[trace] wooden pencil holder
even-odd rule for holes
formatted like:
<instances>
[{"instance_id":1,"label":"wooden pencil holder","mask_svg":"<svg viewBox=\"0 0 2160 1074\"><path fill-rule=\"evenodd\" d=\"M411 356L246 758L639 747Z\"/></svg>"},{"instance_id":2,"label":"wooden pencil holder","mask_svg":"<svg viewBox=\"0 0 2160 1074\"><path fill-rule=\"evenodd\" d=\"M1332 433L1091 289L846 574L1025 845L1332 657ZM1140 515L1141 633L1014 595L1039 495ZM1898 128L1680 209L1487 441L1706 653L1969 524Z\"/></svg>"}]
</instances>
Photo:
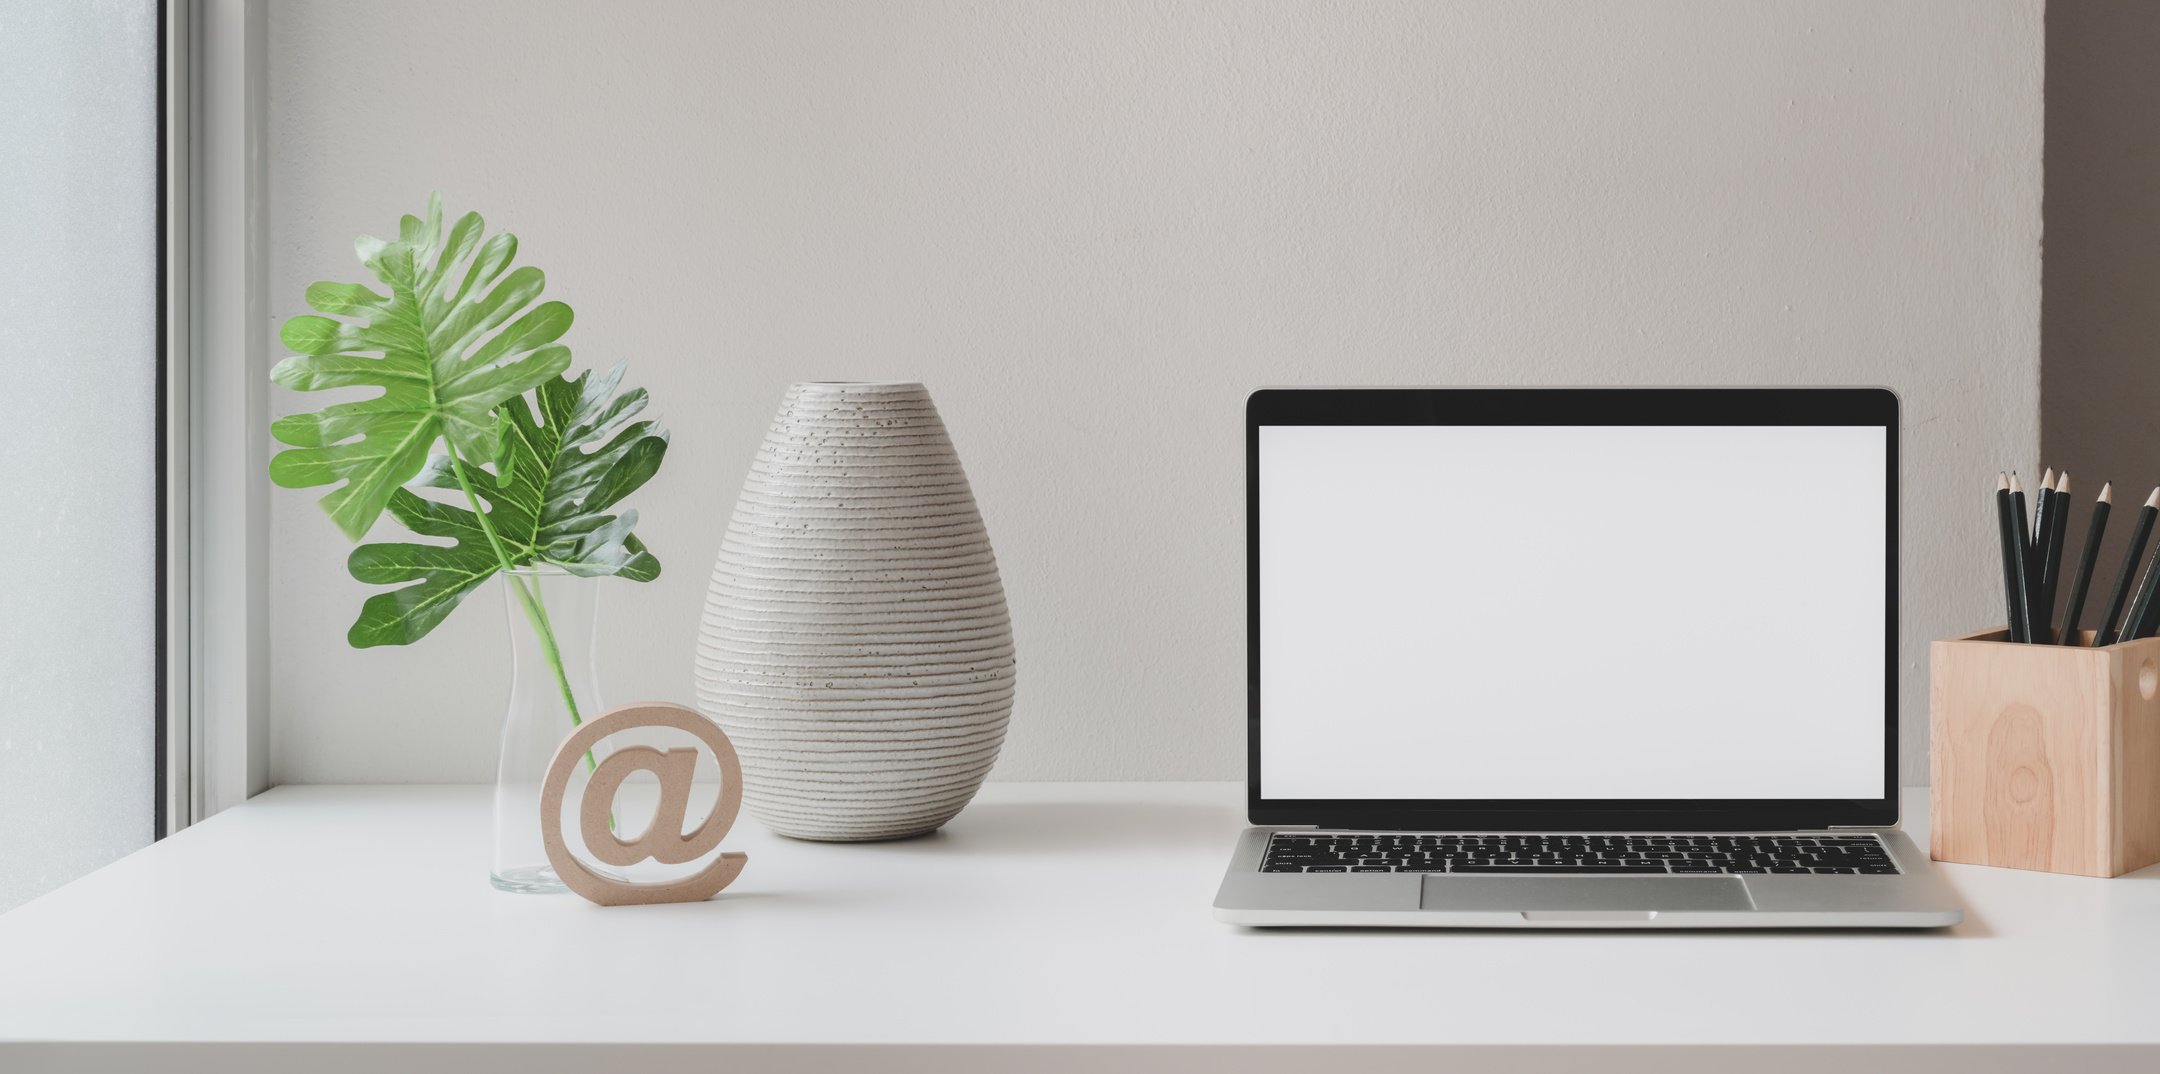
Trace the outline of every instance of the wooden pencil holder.
<instances>
[{"instance_id":1,"label":"wooden pencil holder","mask_svg":"<svg viewBox=\"0 0 2160 1074\"><path fill-rule=\"evenodd\" d=\"M2005 630L1997 629L1931 644L1931 855L1937 860L2103 877L2117 876L2160 861L2160 637L2102 647L2074 646L2009 643Z\"/></svg>"}]
</instances>

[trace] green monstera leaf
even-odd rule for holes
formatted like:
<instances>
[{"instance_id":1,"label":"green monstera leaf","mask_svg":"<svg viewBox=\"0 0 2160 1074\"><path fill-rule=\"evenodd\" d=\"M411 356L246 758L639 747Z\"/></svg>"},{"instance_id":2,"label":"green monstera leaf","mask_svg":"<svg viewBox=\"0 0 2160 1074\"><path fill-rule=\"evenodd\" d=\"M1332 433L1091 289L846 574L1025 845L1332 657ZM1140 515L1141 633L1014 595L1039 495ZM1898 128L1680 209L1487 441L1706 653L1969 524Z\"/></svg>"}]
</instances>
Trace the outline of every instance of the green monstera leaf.
<instances>
[{"instance_id":1,"label":"green monstera leaf","mask_svg":"<svg viewBox=\"0 0 2160 1074\"><path fill-rule=\"evenodd\" d=\"M440 194L430 197L426 219L404 216L396 242L363 237L355 244L361 261L389 291L387 297L359 284L315 283L305 293L310 306L326 316L298 315L285 323L280 338L296 353L273 368L273 381L296 391L375 386L381 395L279 419L270 432L290 447L271 460L273 482L295 488L341 483L320 502L338 526L355 541L363 536L403 486L421 472L439 438L471 466L487 460L496 444L498 406L565 372L571 361L570 349L555 342L570 326L573 312L561 301L537 302L545 276L533 266L510 269L518 241L506 232L483 240L484 224L478 213L467 213L443 234Z\"/></svg>"},{"instance_id":2,"label":"green monstera leaf","mask_svg":"<svg viewBox=\"0 0 2160 1074\"><path fill-rule=\"evenodd\" d=\"M474 511L397 488L387 504L391 515L420 536L450 538L453 544L381 543L358 546L349 558L349 572L362 583L404 586L369 598L347 636L354 647L411 643L425 636L468 594L504 566L550 565L581 576L616 576L647 582L659 576L660 564L633 533L637 512L609 510L652 477L663 460L669 435L651 421L626 422L647 405L643 388L615 395L623 370L619 365L605 374L549 379L535 390L538 414L522 398L506 402L492 448L494 472L438 455L428 462L413 485L468 494L486 504L486 527Z\"/></svg>"}]
</instances>

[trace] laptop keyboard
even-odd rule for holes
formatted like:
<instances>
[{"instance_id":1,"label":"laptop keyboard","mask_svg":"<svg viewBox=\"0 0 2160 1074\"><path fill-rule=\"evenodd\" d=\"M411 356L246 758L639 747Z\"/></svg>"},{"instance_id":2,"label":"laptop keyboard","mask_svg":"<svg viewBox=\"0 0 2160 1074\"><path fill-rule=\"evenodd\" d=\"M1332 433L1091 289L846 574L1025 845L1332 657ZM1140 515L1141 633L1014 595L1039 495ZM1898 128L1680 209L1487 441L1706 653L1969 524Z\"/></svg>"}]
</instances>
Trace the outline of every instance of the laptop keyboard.
<instances>
[{"instance_id":1,"label":"laptop keyboard","mask_svg":"<svg viewBox=\"0 0 2160 1074\"><path fill-rule=\"evenodd\" d=\"M1505 875L1644 875L1762 873L1791 874L1898 874L1880 839L1872 835L1450 835L1387 833L1280 832L1271 837L1262 872L1396 872Z\"/></svg>"}]
</instances>

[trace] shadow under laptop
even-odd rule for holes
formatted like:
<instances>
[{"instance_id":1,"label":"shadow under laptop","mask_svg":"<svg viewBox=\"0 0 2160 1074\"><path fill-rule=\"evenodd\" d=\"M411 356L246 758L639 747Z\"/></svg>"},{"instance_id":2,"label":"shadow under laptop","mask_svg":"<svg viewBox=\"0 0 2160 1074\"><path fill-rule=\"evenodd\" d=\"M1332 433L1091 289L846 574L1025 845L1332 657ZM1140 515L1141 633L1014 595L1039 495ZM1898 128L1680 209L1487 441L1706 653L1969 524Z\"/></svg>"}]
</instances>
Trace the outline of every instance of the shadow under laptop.
<instances>
[{"instance_id":1,"label":"shadow under laptop","mask_svg":"<svg viewBox=\"0 0 2160 1074\"><path fill-rule=\"evenodd\" d=\"M1705 928L1607 927L1585 926L1514 928L1449 927L1445 928L1396 927L1361 927L1351 930L1336 926L1240 927L1240 931L1253 936L1375 935L1432 937L1430 942L1440 942L1448 937L1476 936L1543 937L1555 942L1571 937L1637 935L1647 942L1669 943L1690 936L1802 938L1832 942L1847 940L1877 944L1886 941L1917 942L1990 939L1997 934L1968 911L1965 920L1954 926L1933 929L1895 928L1791 928L1761 927Z\"/></svg>"}]
</instances>

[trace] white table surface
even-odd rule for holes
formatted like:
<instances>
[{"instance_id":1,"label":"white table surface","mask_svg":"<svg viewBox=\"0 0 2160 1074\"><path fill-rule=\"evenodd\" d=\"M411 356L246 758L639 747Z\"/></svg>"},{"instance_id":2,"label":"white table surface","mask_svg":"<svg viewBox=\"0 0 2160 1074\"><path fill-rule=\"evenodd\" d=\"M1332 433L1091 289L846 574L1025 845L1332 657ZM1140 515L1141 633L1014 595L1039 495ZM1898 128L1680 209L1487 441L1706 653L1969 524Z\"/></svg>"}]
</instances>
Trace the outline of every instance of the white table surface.
<instances>
[{"instance_id":1,"label":"white table surface","mask_svg":"<svg viewBox=\"0 0 2160 1074\"><path fill-rule=\"evenodd\" d=\"M994 784L941 834L899 844L825 845L774 838L746 814L726 843L751 859L733 887L708 904L602 909L575 898L502 895L485 882L490 796L480 787L281 787L0 917L0 1071L112 1069L288 1071L574 1069L635 1060L626 1070L769 1070L1188 1069L1221 1058L1243 1071L1336 1067L1338 1056L1252 1045L1354 1046L1362 1068L1539 1070L1852 1069L2160 1070L2160 867L2111 881L1960 866L1946 868L1969 910L1965 924L1942 932L1520 932L1245 930L1213 922L1208 908L1243 813L1237 784ZM1925 793L1910 792L1907 825L1925 838Z\"/></svg>"}]
</instances>

